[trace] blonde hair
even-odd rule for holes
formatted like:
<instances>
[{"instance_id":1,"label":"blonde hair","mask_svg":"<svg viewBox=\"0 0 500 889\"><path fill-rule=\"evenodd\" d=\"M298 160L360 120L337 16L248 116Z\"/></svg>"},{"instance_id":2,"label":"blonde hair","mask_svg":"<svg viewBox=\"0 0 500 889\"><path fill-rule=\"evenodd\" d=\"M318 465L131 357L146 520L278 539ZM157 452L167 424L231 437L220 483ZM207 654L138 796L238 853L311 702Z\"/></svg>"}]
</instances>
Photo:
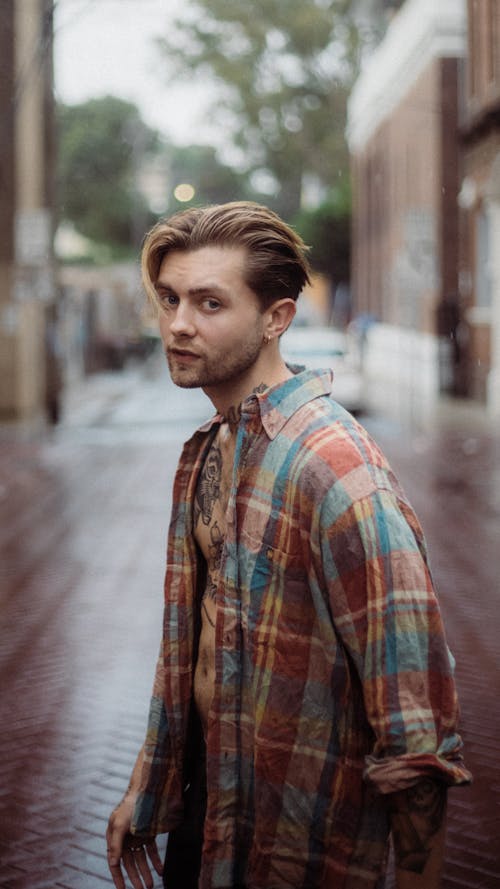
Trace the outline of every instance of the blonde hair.
<instances>
[{"instance_id":1,"label":"blonde hair","mask_svg":"<svg viewBox=\"0 0 500 889\"><path fill-rule=\"evenodd\" d=\"M239 247L246 248L247 256L244 272L245 283L258 297L264 310L276 300L287 297L296 300L305 284L310 282L310 268L307 257L308 249L298 234L275 213L266 207L257 203L241 201L199 208L189 208L157 223L145 238L142 253L142 272L145 289L152 302L157 305L156 285L162 261L169 252L175 250L193 251L206 246Z\"/></svg>"}]
</instances>

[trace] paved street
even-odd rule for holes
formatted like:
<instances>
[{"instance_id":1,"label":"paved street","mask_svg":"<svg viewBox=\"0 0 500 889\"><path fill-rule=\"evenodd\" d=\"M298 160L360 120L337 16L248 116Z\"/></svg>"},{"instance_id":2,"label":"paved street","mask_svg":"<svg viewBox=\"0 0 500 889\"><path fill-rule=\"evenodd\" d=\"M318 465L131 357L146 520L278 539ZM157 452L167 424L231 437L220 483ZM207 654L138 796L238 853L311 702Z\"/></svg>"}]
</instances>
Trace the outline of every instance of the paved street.
<instances>
[{"instance_id":1,"label":"paved street","mask_svg":"<svg viewBox=\"0 0 500 889\"><path fill-rule=\"evenodd\" d=\"M0 886L6 889L98 889L109 885L103 836L108 814L126 787L134 757L142 741L152 674L159 641L164 554L172 477L182 439L212 411L201 393L177 390L153 367L147 374L135 369L120 375L99 377L68 399L62 427L43 442L20 441L5 432L0 443L0 665L2 685L0 727ZM475 776L474 786L451 793L449 837L444 889L497 889L500 884L500 707L499 557L500 541L500 437L479 412L444 405L440 414L421 424L401 417L363 419L391 460L424 523L451 646L456 657L467 761Z\"/></svg>"}]
</instances>

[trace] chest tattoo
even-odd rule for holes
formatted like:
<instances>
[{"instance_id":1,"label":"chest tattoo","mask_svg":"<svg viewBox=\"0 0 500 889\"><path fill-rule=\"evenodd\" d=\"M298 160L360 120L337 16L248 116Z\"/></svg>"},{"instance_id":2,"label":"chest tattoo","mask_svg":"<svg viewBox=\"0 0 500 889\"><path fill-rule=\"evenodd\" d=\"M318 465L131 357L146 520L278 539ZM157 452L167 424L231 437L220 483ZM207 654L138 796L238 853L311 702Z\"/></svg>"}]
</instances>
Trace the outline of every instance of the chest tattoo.
<instances>
[{"instance_id":1,"label":"chest tattoo","mask_svg":"<svg viewBox=\"0 0 500 889\"><path fill-rule=\"evenodd\" d=\"M209 598L215 601L224 539L224 519L228 493L227 482L224 477L223 470L223 455L219 442L215 440L208 454L201 472L196 491L193 516L195 532L205 556L207 569L207 580L203 598ZM204 608L210 623L212 622L203 603Z\"/></svg>"},{"instance_id":2,"label":"chest tattoo","mask_svg":"<svg viewBox=\"0 0 500 889\"><path fill-rule=\"evenodd\" d=\"M222 553L224 538L216 520L210 529L210 535L209 556L207 561L208 575L208 583L206 593L210 598L215 599L217 588L217 584L216 580L220 565Z\"/></svg>"},{"instance_id":3,"label":"chest tattoo","mask_svg":"<svg viewBox=\"0 0 500 889\"><path fill-rule=\"evenodd\" d=\"M197 487L194 508L194 525L195 529L200 518L205 526L209 526L212 516L215 503L219 500L221 493L222 455L219 447L215 443L206 458Z\"/></svg>"}]
</instances>

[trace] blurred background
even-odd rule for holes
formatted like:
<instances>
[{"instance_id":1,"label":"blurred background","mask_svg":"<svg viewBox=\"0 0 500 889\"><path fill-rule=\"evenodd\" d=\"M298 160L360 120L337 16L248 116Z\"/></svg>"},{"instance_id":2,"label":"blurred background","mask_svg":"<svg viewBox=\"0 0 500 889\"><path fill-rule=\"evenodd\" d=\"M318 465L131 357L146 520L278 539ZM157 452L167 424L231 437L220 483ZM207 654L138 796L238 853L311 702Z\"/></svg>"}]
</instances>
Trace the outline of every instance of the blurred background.
<instances>
[{"instance_id":1,"label":"blurred background","mask_svg":"<svg viewBox=\"0 0 500 889\"><path fill-rule=\"evenodd\" d=\"M471 398L500 417L500 252L499 31L497 2L449 0L440 4L367 0L241 4L168 0L61 0L57 3L2 0L1 71L0 347L0 418L25 424L57 423L72 387L98 371L120 369L130 359L146 358L153 346L137 275L137 258L143 234L158 217L187 205L249 197L269 204L297 228L312 248L316 284L302 302L313 320L358 335L367 383L396 386L403 401L424 410L442 394Z\"/></svg>"},{"instance_id":2,"label":"blurred background","mask_svg":"<svg viewBox=\"0 0 500 889\"><path fill-rule=\"evenodd\" d=\"M0 719L0 887L91 889L108 884L103 836L108 813L123 791L142 736L161 619L161 585L172 476L182 441L212 410L203 393L175 390L166 373L155 321L148 312L137 268L142 238L158 218L184 207L242 199L258 200L277 210L309 243L315 277L301 298L294 328L283 340L283 352L293 362L334 367L336 398L357 414L386 450L423 520L457 669L468 761L476 778L474 787L453 797L445 887L500 886L497 839L500 816L498 621L500 514L500 0L64 0L0 0L0 666L4 689Z\"/></svg>"}]
</instances>

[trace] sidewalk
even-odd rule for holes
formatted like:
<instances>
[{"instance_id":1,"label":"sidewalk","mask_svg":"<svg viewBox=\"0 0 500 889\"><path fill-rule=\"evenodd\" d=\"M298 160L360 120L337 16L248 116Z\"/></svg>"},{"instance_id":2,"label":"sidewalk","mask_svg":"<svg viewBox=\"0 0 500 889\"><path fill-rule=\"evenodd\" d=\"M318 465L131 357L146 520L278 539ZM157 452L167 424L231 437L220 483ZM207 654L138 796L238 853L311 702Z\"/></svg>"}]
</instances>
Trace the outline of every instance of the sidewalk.
<instances>
[{"instance_id":1,"label":"sidewalk","mask_svg":"<svg viewBox=\"0 0 500 889\"><path fill-rule=\"evenodd\" d=\"M160 635L165 544L172 477L183 437L211 412L201 397L168 388L162 377L147 379L137 372L99 379L66 409L64 427L44 442L0 441L0 665L2 681L0 728L0 886L6 889L94 889L112 885L107 872L104 833L107 817L126 787L135 756L142 742L151 683ZM364 421L390 457L422 520L426 532L451 647L456 657L467 761L475 776L474 786L451 792L448 855L443 889L496 889L500 884L500 762L498 754L500 731L500 644L498 594L500 523L500 434L492 427L447 404L431 428L402 430L395 421L367 416Z\"/></svg>"},{"instance_id":2,"label":"sidewalk","mask_svg":"<svg viewBox=\"0 0 500 889\"><path fill-rule=\"evenodd\" d=\"M366 424L386 453L403 484L422 522L427 539L436 587L439 595L449 643L457 662L456 674L462 713L462 730L466 761L474 777L474 785L449 792L447 859L442 889L493 889L500 886L500 760L499 756L500 720L500 620L499 616L500 568L500 432L479 406L443 401L428 428L401 429L391 422L366 418Z\"/></svg>"},{"instance_id":3,"label":"sidewalk","mask_svg":"<svg viewBox=\"0 0 500 889\"><path fill-rule=\"evenodd\" d=\"M107 869L104 835L107 818L127 786L133 761L143 740L150 690L161 630L164 555L172 479L180 447L179 434L169 427L159 436L154 419L137 433L134 422L109 422L119 409L146 408L150 386L138 373L93 380L87 392L67 412L65 425L43 443L7 440L0 443L0 550L1 602L0 668L2 677L0 739L0 886L10 889L55 889L98 889L112 884Z\"/></svg>"}]
</instances>

